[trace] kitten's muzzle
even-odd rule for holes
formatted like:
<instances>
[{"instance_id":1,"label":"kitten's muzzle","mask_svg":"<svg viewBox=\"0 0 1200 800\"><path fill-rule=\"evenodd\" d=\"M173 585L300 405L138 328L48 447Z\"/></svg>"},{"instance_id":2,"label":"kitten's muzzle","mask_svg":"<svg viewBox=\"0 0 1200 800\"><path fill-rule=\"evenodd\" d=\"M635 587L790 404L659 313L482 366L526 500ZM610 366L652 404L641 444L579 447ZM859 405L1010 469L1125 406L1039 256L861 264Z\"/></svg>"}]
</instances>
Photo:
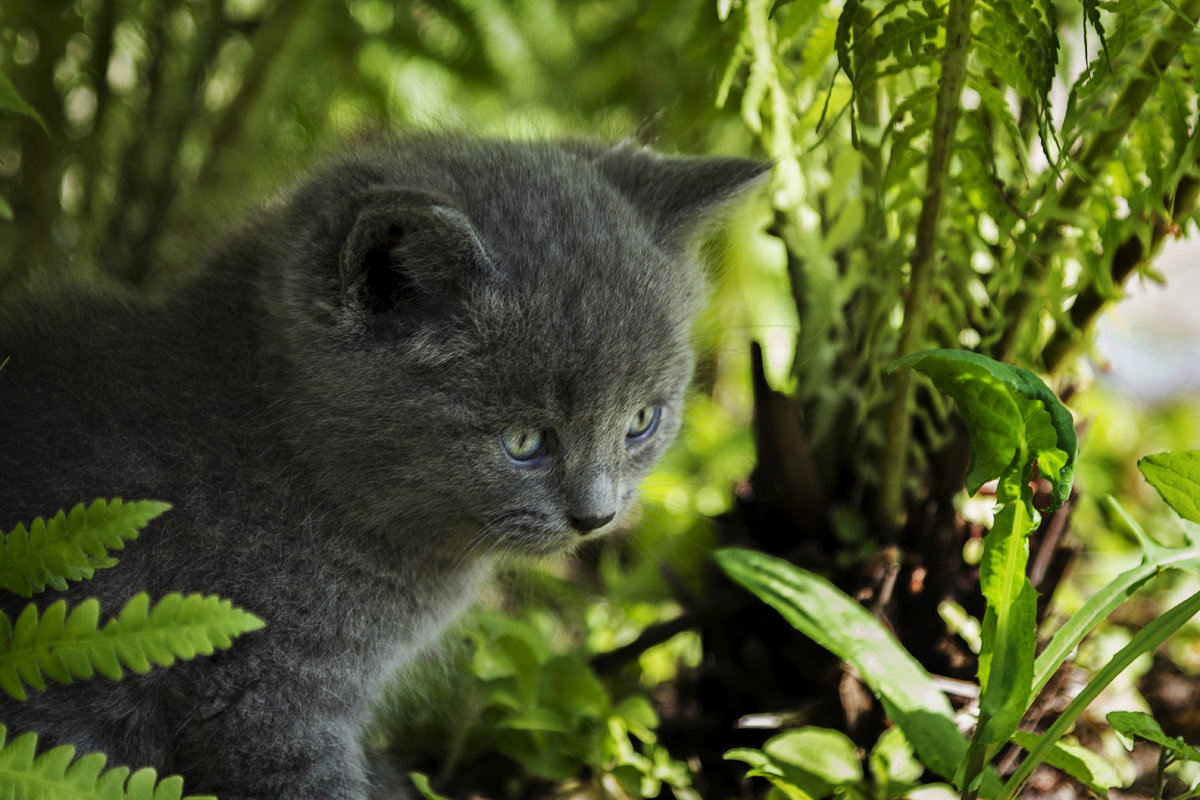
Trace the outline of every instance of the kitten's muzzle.
<instances>
[{"instance_id":1,"label":"kitten's muzzle","mask_svg":"<svg viewBox=\"0 0 1200 800\"><path fill-rule=\"evenodd\" d=\"M593 531L603 527L613 520L616 515L615 511L610 513L594 516L582 516L570 515L568 519L570 526L580 534L585 535Z\"/></svg>"}]
</instances>

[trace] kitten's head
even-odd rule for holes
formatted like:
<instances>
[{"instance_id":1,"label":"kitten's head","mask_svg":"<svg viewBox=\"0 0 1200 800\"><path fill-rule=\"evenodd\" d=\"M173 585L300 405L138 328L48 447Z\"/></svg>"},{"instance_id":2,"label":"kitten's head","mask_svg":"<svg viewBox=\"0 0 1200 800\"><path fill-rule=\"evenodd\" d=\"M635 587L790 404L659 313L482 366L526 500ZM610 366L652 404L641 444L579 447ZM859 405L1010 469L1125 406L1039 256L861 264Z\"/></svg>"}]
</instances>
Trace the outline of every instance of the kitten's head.
<instances>
[{"instance_id":1,"label":"kitten's head","mask_svg":"<svg viewBox=\"0 0 1200 800\"><path fill-rule=\"evenodd\" d=\"M422 547L452 555L514 549L543 554L568 548L585 536L614 527L634 501L638 484L679 429L683 394L692 372L690 326L705 286L691 246L711 212L752 186L766 165L748 160L665 157L627 145L606 148L584 143L521 143L420 137L372 146L326 166L293 195L283 214L281 270L264 285L273 313L285 323L285 357L295 381L289 401L297 442L316 469L319 482L409 549Z\"/></svg>"}]
</instances>

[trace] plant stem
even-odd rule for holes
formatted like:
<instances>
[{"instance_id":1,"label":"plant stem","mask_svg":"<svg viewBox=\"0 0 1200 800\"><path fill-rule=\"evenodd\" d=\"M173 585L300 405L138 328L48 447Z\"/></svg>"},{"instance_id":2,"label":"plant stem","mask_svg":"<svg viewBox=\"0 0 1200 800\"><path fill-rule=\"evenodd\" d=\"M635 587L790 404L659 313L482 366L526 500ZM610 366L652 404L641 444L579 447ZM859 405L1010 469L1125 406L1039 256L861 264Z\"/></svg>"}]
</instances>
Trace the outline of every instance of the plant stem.
<instances>
[{"instance_id":1,"label":"plant stem","mask_svg":"<svg viewBox=\"0 0 1200 800\"><path fill-rule=\"evenodd\" d=\"M1157 764L1154 800L1162 800L1166 777L1165 773L1165 769L1168 763L1168 748L1161 744Z\"/></svg>"},{"instance_id":2,"label":"plant stem","mask_svg":"<svg viewBox=\"0 0 1200 800\"><path fill-rule=\"evenodd\" d=\"M961 97L971 36L970 21L974 0L950 0L947 16L946 43L942 56L938 96L933 126L927 188L919 219L914 249L910 262L910 277L897 356L901 357L917 350L925 340L925 331L935 264L937 230ZM906 471L909 437L909 408L912 390L912 377L908 370L900 370L894 376L894 390L887 415L881 494L876 516L883 528L890 528L896 523Z\"/></svg>"},{"instance_id":3,"label":"plant stem","mask_svg":"<svg viewBox=\"0 0 1200 800\"><path fill-rule=\"evenodd\" d=\"M1182 14L1173 13L1162 34L1148 49L1128 82L1107 113L1107 119L1077 159L1062 186L1056 202L1056 209L1067 212L1077 210L1087 198L1092 181L1107 161L1112 158L1147 99L1152 96L1160 75L1178 54L1188 33L1193 29L1200 14L1200 0L1186 0L1180 3ZM1016 354L1016 347L1033 308L1035 298L1045 279L1045 264L1061 244L1063 213L1056 213L1032 240L1037 242L1037 253L1018 249L1017 267L1021 273L1019 288L1006 305L1004 316L1008 326L991 354L998 360L1011 362Z\"/></svg>"}]
</instances>

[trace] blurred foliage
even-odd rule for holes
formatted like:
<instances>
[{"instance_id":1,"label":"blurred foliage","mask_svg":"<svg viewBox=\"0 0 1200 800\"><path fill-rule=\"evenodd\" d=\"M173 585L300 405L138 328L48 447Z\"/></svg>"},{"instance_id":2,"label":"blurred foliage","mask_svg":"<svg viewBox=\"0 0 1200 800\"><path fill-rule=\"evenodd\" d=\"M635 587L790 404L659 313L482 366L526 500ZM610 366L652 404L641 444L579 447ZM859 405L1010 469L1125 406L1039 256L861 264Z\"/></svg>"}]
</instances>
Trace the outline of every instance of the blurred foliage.
<instances>
[{"instance_id":1,"label":"blurred foliage","mask_svg":"<svg viewBox=\"0 0 1200 800\"><path fill-rule=\"evenodd\" d=\"M11 1L0 10L0 71L45 121L49 134L24 117L0 117L0 190L17 222L0 236L0 279L39 279L44 270L151 285L194 263L195 239L292 177L315 154L361 128L382 125L431 125L530 135L570 132L619 138L634 133L688 151L744 151L748 139L730 114L720 125L711 104L712 67L728 44L709 3L698 0L654 7L632 0L555 3L550 0L391 3L378 0L323 2L299 0L79 0L72 2Z\"/></svg>"},{"instance_id":2,"label":"blurred foliage","mask_svg":"<svg viewBox=\"0 0 1200 800\"><path fill-rule=\"evenodd\" d=\"M580 790L587 785L614 797L658 797L665 784L679 800L696 799L687 765L673 759L657 741L658 716L649 699L636 691L616 700L579 652L553 649L547 642L563 642L562 624L540 608L515 618L490 611L477 611L462 624L462 645L452 651L457 666L449 671L436 661L437 675L408 674L386 707L391 734L382 736L382 743L396 742L396 731L403 731L399 749L403 759L424 758L437 766L438 784L450 782L460 764L473 762L490 753L499 753L524 766L534 782L571 784ZM511 780L508 793L520 794L518 779ZM465 794L470 787L458 785L455 793Z\"/></svg>"}]
</instances>

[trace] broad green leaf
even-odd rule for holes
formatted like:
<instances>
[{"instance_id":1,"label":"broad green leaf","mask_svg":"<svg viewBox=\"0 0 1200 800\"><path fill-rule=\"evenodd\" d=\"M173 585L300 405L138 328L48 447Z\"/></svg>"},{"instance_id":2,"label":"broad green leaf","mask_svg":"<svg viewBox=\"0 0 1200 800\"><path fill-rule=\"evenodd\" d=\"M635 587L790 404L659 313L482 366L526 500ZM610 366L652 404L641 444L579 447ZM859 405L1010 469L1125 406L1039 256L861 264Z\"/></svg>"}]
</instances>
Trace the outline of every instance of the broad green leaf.
<instances>
[{"instance_id":1,"label":"broad green leaf","mask_svg":"<svg viewBox=\"0 0 1200 800\"><path fill-rule=\"evenodd\" d=\"M913 748L899 727L893 726L884 731L869 754L868 763L874 782L883 792L883 796L894 797L911 787L916 785L925 769L916 758Z\"/></svg>"},{"instance_id":2,"label":"broad green leaf","mask_svg":"<svg viewBox=\"0 0 1200 800\"><path fill-rule=\"evenodd\" d=\"M1098 754L1080 745L1058 741L1047 752L1044 762L1065 772L1086 786L1099 797L1107 797L1107 789L1122 786L1123 782L1109 762ZM1013 734L1013 741L1027 751L1034 749L1039 744L1042 737L1036 734L1020 731Z\"/></svg>"},{"instance_id":3,"label":"broad green leaf","mask_svg":"<svg viewBox=\"0 0 1200 800\"><path fill-rule=\"evenodd\" d=\"M925 764L940 775L952 779L967 749L967 741L954 725L952 707L921 665L897 642L890 632L860 604L821 577L788 562L760 552L729 547L713 554L718 564L731 577L781 613L799 631L857 669L867 686L879 697L888 715L904 732ZM993 773L987 773L981 794L993 797L1001 787Z\"/></svg>"},{"instance_id":4,"label":"broad green leaf","mask_svg":"<svg viewBox=\"0 0 1200 800\"><path fill-rule=\"evenodd\" d=\"M1152 484L1167 504L1183 518L1195 523L1200 523L1200 451L1188 451L1176 453L1167 452L1147 456L1139 460L1138 466L1148 482Z\"/></svg>"},{"instance_id":5,"label":"broad green leaf","mask_svg":"<svg viewBox=\"0 0 1200 800\"><path fill-rule=\"evenodd\" d=\"M1172 634L1188 622L1200 609L1200 592L1197 592L1142 627L1127 644L1105 666L1101 668L1072 700L1008 779L998 800L1010 800L1016 796L1034 769L1045 760L1050 749L1067 732L1087 706L1120 674L1138 657L1155 649Z\"/></svg>"},{"instance_id":6,"label":"broad green leaf","mask_svg":"<svg viewBox=\"0 0 1200 800\"><path fill-rule=\"evenodd\" d=\"M655 742L656 738L654 731L659 723L658 716L649 700L640 695L631 695L617 704L613 714L623 722L629 732L643 741L649 743Z\"/></svg>"},{"instance_id":7,"label":"broad green leaf","mask_svg":"<svg viewBox=\"0 0 1200 800\"><path fill-rule=\"evenodd\" d=\"M968 427L971 450L971 466L966 479L967 488L973 495L987 480L998 479L997 497L1001 504L1017 500L1033 476L1032 465L1036 462L1041 476L1051 482L1053 493L1052 510L1062 505L1070 494L1077 451L1077 442L1072 416L1049 388L1032 372L967 351L947 350L929 350L911 354L894 362L888 370L903 367L916 370L928 376L939 390L953 398Z\"/></svg>"},{"instance_id":8,"label":"broad green leaf","mask_svg":"<svg viewBox=\"0 0 1200 800\"><path fill-rule=\"evenodd\" d=\"M551 781L563 781L576 775L583 764L581 752L576 752L574 747L576 743L568 737L540 735L537 731L505 730L496 740L496 747L498 751L517 761L532 773Z\"/></svg>"},{"instance_id":9,"label":"broad green leaf","mask_svg":"<svg viewBox=\"0 0 1200 800\"><path fill-rule=\"evenodd\" d=\"M541 667L538 673L540 706L561 712L570 719L600 719L608 716L611 711L608 693L593 671L579 657L560 655L552 658Z\"/></svg>"},{"instance_id":10,"label":"broad green leaf","mask_svg":"<svg viewBox=\"0 0 1200 800\"><path fill-rule=\"evenodd\" d=\"M7 76L0 73L0 113L12 113L26 116L34 120L42 129L48 133L48 128L36 110L22 99Z\"/></svg>"},{"instance_id":11,"label":"broad green leaf","mask_svg":"<svg viewBox=\"0 0 1200 800\"><path fill-rule=\"evenodd\" d=\"M497 724L502 728L516 730L549 732L554 733L569 733L572 729L568 720L563 718L558 712L549 709L533 707L521 710L520 712L504 718Z\"/></svg>"},{"instance_id":12,"label":"broad green leaf","mask_svg":"<svg viewBox=\"0 0 1200 800\"><path fill-rule=\"evenodd\" d=\"M1182 738L1167 736L1155 718L1147 713L1132 711L1115 711L1107 714L1106 718L1113 729L1121 738L1128 749L1132 749L1132 739L1136 736L1157 744L1167 749L1174 760L1200 762L1200 752L1186 743Z\"/></svg>"},{"instance_id":13,"label":"broad green leaf","mask_svg":"<svg viewBox=\"0 0 1200 800\"><path fill-rule=\"evenodd\" d=\"M764 745L763 750L776 763L784 765L789 775L802 771L817 780L825 782L830 788L845 784L853 784L863 781L863 772L855 744L840 731L813 727L787 731L771 738Z\"/></svg>"},{"instance_id":14,"label":"broad green leaf","mask_svg":"<svg viewBox=\"0 0 1200 800\"><path fill-rule=\"evenodd\" d=\"M472 668L479 678L493 681L500 680L505 681L505 685L514 687L522 706L529 707L536 703L538 674L540 667L536 655L523 639L505 634L493 640L480 642L474 654Z\"/></svg>"},{"instance_id":15,"label":"broad green leaf","mask_svg":"<svg viewBox=\"0 0 1200 800\"><path fill-rule=\"evenodd\" d=\"M769 756L758 750L747 748L734 748L724 753L724 758L728 760L739 760L745 762L752 767L745 774L746 778L761 777L770 781L774 788L788 800L819 800L819 796L814 797L791 781L784 773L781 768L773 763Z\"/></svg>"},{"instance_id":16,"label":"broad green leaf","mask_svg":"<svg viewBox=\"0 0 1200 800\"><path fill-rule=\"evenodd\" d=\"M761 751L740 747L725 753L725 759L746 761L754 768L748 774L767 778L790 797L824 798L833 794L837 786L861 784L864 776L855 744L839 731L815 727L806 727L785 732L769 738Z\"/></svg>"}]
</instances>

